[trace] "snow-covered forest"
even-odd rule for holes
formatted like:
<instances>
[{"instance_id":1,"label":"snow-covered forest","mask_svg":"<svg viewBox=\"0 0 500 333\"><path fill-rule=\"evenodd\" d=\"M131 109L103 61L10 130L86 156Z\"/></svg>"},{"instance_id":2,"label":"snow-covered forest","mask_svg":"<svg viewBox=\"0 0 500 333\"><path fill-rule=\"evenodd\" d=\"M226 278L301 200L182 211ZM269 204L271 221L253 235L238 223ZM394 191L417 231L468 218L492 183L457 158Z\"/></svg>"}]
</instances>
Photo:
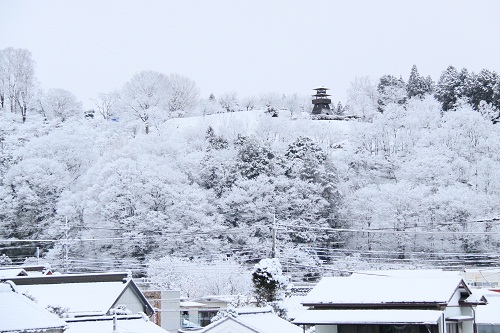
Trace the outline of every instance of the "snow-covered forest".
<instances>
[{"instance_id":1,"label":"snow-covered forest","mask_svg":"<svg viewBox=\"0 0 500 333\"><path fill-rule=\"evenodd\" d=\"M365 77L353 78L347 101L332 104L338 119L351 115L350 120L314 120L309 113L312 107L309 92L286 96L278 92L244 97L235 92L201 97L195 82L181 75L144 71L136 74L118 90L96 95L93 107L84 109L73 93L62 88L45 90L36 81L35 62L28 50L8 48L0 51L0 251L3 262L31 260L38 255L56 267L73 271L95 271L113 269L132 269L138 274L166 274L165 268L180 264L219 268L234 272L275 252L285 270L296 279L307 279L349 270L392 266L403 267L458 267L498 263L500 174L500 75L486 69L475 73L448 67L439 78L423 77L414 65L407 80L389 74L375 80Z\"/></svg>"}]
</instances>

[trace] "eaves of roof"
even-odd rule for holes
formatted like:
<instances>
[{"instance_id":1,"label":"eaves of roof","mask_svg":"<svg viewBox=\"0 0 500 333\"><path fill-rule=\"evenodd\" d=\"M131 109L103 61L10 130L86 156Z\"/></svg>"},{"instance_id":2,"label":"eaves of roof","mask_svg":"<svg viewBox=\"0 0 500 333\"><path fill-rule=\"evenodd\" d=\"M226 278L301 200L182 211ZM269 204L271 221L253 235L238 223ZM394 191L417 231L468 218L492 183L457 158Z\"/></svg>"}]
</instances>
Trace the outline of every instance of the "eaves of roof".
<instances>
[{"instance_id":1,"label":"eaves of roof","mask_svg":"<svg viewBox=\"0 0 500 333\"><path fill-rule=\"evenodd\" d=\"M113 282L122 281L127 278L128 274L121 272L119 273L107 273L85 274L75 274L55 275L33 276L29 276L13 277L6 279L1 280L9 280L13 281L17 285L27 285L50 284L72 283L107 282Z\"/></svg>"}]
</instances>

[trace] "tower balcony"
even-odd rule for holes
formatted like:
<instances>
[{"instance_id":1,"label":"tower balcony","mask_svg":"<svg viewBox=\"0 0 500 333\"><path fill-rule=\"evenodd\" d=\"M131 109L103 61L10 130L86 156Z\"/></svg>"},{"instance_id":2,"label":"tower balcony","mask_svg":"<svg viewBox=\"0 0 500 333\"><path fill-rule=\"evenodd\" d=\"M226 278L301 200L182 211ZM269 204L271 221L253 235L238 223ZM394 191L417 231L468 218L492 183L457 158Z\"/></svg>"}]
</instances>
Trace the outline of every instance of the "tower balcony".
<instances>
[{"instance_id":1,"label":"tower balcony","mask_svg":"<svg viewBox=\"0 0 500 333\"><path fill-rule=\"evenodd\" d=\"M312 104L331 104L331 99L327 98L317 98L312 100Z\"/></svg>"}]
</instances>

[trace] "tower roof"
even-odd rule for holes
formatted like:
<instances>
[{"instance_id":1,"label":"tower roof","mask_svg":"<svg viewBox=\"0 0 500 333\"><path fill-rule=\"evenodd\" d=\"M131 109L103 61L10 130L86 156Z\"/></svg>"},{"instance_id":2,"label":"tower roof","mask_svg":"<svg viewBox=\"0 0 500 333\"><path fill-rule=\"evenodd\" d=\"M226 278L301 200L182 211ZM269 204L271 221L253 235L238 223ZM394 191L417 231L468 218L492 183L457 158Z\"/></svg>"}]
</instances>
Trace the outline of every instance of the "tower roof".
<instances>
[{"instance_id":1,"label":"tower roof","mask_svg":"<svg viewBox=\"0 0 500 333\"><path fill-rule=\"evenodd\" d=\"M314 90L331 90L329 88L325 87L319 87L317 88L312 89Z\"/></svg>"}]
</instances>

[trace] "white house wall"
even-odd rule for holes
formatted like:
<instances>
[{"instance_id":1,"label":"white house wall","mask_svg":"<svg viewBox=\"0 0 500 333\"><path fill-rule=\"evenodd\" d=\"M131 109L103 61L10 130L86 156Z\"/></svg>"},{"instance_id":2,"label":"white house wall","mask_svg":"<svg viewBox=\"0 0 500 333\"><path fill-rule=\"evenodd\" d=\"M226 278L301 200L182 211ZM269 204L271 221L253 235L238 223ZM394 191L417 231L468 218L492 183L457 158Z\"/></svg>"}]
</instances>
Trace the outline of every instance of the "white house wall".
<instances>
[{"instance_id":1,"label":"white house wall","mask_svg":"<svg viewBox=\"0 0 500 333\"><path fill-rule=\"evenodd\" d=\"M136 314L139 312L144 312L143 304L136 294L133 292L131 288L127 288L114 305L115 306L124 305L133 313L131 314Z\"/></svg>"}]
</instances>

